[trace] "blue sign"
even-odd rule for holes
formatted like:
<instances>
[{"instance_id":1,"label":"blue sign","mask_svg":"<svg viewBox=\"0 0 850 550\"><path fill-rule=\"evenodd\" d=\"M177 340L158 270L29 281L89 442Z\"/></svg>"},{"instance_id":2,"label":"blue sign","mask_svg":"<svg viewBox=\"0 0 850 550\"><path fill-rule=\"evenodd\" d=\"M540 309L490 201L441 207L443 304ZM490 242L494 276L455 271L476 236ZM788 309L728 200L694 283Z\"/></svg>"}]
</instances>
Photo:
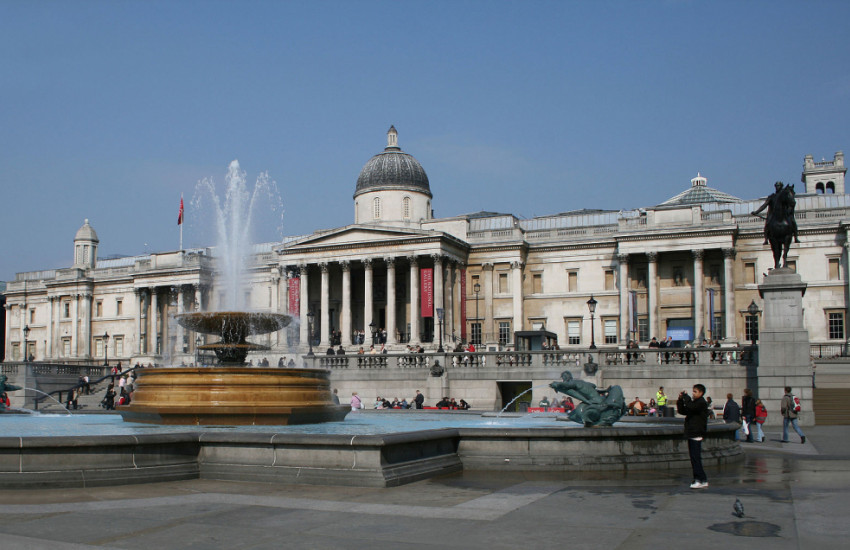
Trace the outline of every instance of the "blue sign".
<instances>
[{"instance_id":1,"label":"blue sign","mask_svg":"<svg viewBox=\"0 0 850 550\"><path fill-rule=\"evenodd\" d=\"M668 327L667 332L667 336L671 337L675 341L692 341L694 333L693 327Z\"/></svg>"}]
</instances>

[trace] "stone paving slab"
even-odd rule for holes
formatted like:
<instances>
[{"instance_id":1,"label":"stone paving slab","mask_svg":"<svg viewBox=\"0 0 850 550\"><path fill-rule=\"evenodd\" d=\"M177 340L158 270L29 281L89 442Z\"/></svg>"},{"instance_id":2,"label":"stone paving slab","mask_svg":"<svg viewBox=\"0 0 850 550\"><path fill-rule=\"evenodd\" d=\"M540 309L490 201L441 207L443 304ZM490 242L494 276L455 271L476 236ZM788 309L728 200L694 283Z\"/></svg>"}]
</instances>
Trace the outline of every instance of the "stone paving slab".
<instances>
[{"instance_id":1,"label":"stone paving slab","mask_svg":"<svg viewBox=\"0 0 850 550\"><path fill-rule=\"evenodd\" d=\"M314 548L355 549L392 547L490 549L563 546L633 550L681 547L715 549L745 547L749 550L826 549L846 547L850 532L846 503L850 497L850 428L844 427L807 428L807 444L780 444L774 431L764 444L743 444L748 458L742 463L709 471L710 488L702 491L689 490L687 474L645 471L626 474L595 472L565 474L464 472L392 488L368 488L295 485L289 486L204 480L81 489L0 491L0 549L71 549L114 548L146 550L240 548ZM745 518L733 517L732 506L737 497L745 504Z\"/></svg>"}]
</instances>

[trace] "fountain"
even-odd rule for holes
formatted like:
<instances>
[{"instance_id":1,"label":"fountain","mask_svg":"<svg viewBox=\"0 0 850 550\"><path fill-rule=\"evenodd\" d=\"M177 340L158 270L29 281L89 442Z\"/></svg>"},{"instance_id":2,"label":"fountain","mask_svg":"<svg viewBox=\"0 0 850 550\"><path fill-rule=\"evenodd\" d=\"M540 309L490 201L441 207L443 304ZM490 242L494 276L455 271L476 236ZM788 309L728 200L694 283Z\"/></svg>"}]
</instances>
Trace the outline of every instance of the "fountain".
<instances>
[{"instance_id":1,"label":"fountain","mask_svg":"<svg viewBox=\"0 0 850 550\"><path fill-rule=\"evenodd\" d=\"M259 178L253 192L249 192L237 160L229 166L225 203L221 204L210 179L199 182L199 190L212 200L218 240L216 255L220 265L220 285L225 288L225 306L234 310L190 313L175 316L179 325L196 332L219 336L219 341L202 345L198 349L215 351L221 366L200 368L190 367L145 369L139 372L132 404L119 410L125 421L161 424L230 425L279 425L316 423L343 420L350 407L333 404L330 391L329 372L320 369L256 368L243 366L248 352L269 348L246 340L250 336L270 333L289 326L291 317L281 314L236 310L241 304L244 265L250 245L250 227L254 207L262 193L272 193L273 184L265 173Z\"/></svg>"}]
</instances>

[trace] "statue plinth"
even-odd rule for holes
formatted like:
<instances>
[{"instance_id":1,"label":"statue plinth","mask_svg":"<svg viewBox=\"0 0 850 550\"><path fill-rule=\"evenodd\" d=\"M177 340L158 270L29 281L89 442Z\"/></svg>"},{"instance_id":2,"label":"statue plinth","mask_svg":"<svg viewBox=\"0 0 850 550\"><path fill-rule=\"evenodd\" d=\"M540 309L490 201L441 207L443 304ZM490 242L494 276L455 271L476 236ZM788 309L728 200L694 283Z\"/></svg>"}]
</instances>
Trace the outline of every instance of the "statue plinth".
<instances>
[{"instance_id":1,"label":"statue plinth","mask_svg":"<svg viewBox=\"0 0 850 550\"><path fill-rule=\"evenodd\" d=\"M788 268L778 268L769 271L759 289L760 296L764 299L764 310L759 331L759 357L757 371L757 394L769 412L767 423L771 425L781 424L780 404L786 385L807 404L807 411L800 416L800 424L814 425L812 377L809 336L803 322L803 307L802 302L807 286L796 272Z\"/></svg>"}]
</instances>

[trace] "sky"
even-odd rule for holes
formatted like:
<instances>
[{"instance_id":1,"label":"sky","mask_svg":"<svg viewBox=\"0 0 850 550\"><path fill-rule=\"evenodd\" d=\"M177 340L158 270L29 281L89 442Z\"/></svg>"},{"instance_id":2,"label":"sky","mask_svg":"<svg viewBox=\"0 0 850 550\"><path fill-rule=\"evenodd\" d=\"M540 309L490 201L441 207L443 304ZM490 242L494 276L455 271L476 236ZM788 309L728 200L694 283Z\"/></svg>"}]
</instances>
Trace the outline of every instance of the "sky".
<instances>
[{"instance_id":1,"label":"sky","mask_svg":"<svg viewBox=\"0 0 850 550\"><path fill-rule=\"evenodd\" d=\"M708 178L708 185L747 200L768 195L775 180L799 183L804 155L831 160L836 150L850 151L850 43L847 39L850 1L728 1L378 1L0 0L0 280L13 280L17 272L67 267L73 263L73 236L86 218L98 233L100 257L177 250L180 244L177 217L181 194L185 202L184 247L214 245L204 213L191 205L198 181L209 178L222 186L229 163L237 158L250 183L265 172L276 184L284 209L258 213L254 239L263 243L354 223L353 195L360 168L385 147L388 127L397 127L401 149L418 159L428 175L438 218L486 210L528 218L584 208L631 209L656 205L686 189L697 172Z\"/></svg>"}]
</instances>

